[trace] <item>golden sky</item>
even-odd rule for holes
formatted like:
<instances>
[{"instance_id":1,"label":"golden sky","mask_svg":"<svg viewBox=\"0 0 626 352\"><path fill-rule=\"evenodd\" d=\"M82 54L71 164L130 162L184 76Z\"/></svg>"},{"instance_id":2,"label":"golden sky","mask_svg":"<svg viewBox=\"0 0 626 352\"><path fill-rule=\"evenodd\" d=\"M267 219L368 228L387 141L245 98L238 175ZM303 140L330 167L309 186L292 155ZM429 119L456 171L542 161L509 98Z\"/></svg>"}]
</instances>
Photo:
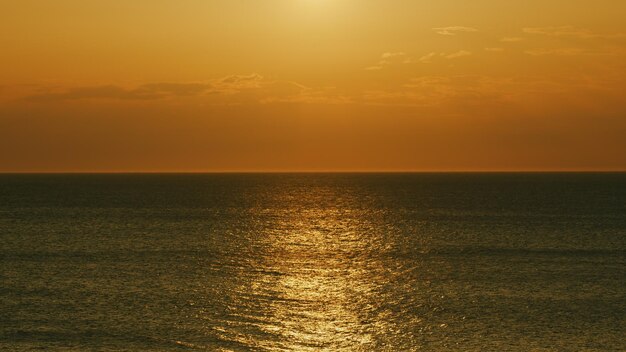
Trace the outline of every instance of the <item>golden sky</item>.
<instances>
[{"instance_id":1,"label":"golden sky","mask_svg":"<svg viewBox=\"0 0 626 352\"><path fill-rule=\"evenodd\" d=\"M606 170L626 170L626 1L622 0L439 0L435 1L401 0L0 0L0 172L317 171Z\"/></svg>"}]
</instances>

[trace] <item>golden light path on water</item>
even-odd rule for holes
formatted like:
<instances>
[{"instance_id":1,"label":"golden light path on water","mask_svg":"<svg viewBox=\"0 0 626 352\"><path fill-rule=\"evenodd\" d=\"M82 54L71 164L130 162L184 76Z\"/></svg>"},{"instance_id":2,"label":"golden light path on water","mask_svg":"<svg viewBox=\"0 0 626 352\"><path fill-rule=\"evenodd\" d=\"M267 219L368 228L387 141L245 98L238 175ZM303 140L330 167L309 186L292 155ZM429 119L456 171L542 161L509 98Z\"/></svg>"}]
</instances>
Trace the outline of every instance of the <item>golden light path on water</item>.
<instances>
[{"instance_id":1,"label":"golden light path on water","mask_svg":"<svg viewBox=\"0 0 626 352\"><path fill-rule=\"evenodd\" d=\"M354 198L332 194L333 190L322 189L318 195L313 192L296 195L287 193L276 195L277 204L296 204L291 208L283 208L273 217L275 221L266 224L266 232L260 235L257 243L252 245L260 246L264 252L249 280L241 280L241 285L236 289L239 299L247 301L235 309L235 318L225 322L217 332L223 340L233 341L238 345L266 351L316 351L367 350L374 342L375 337L393 333L393 327L384 320L384 312L380 311L380 301L377 296L382 286L391 278L386 271L378 255L372 255L372 251L384 251L376 236L376 226L355 207ZM334 200L330 206L317 197ZM307 195L310 199L296 199Z\"/></svg>"}]
</instances>

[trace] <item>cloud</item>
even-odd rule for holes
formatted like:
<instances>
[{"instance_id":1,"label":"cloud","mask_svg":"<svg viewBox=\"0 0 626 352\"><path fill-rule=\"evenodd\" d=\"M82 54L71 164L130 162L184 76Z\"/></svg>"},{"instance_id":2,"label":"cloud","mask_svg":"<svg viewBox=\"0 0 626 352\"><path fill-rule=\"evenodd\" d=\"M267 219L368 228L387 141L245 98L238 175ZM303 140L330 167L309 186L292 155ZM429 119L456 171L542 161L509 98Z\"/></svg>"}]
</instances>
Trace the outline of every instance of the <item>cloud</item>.
<instances>
[{"instance_id":1,"label":"cloud","mask_svg":"<svg viewBox=\"0 0 626 352\"><path fill-rule=\"evenodd\" d=\"M468 107L481 107L524 106L532 101L543 105L547 94L562 97L573 96L585 99L600 96L618 100L623 96L620 88L624 81L622 77L580 75L582 76L558 75L549 77L537 76L511 76L507 77L480 75L454 75L452 76L424 76L414 77L401 86L364 92L362 99L365 103L377 105L389 105L408 106L442 109L454 109Z\"/></svg>"},{"instance_id":2,"label":"cloud","mask_svg":"<svg viewBox=\"0 0 626 352\"><path fill-rule=\"evenodd\" d=\"M382 54L380 60L377 64L364 68L368 71L376 71L383 70L385 67L396 64L406 64L417 63L428 64L433 63L437 58L453 59L472 55L471 51L461 50L456 52L450 53L440 52L442 53L431 52L420 57L419 59L415 60L410 57L404 52L387 52Z\"/></svg>"},{"instance_id":3,"label":"cloud","mask_svg":"<svg viewBox=\"0 0 626 352\"><path fill-rule=\"evenodd\" d=\"M264 98L260 99L260 103L267 104L271 103L322 104L343 104L352 102L354 98L341 93L338 89L334 87L312 88L301 85L295 82L277 82L271 87L271 93Z\"/></svg>"},{"instance_id":4,"label":"cloud","mask_svg":"<svg viewBox=\"0 0 626 352\"><path fill-rule=\"evenodd\" d=\"M439 58L451 59L463 57L472 55L472 53L465 50L461 50L456 52L450 53L440 52L442 53L432 52L427 54L419 58L417 61L424 64L428 64L432 63Z\"/></svg>"},{"instance_id":5,"label":"cloud","mask_svg":"<svg viewBox=\"0 0 626 352\"><path fill-rule=\"evenodd\" d=\"M369 66L364 69L370 71L382 70L386 66L394 64L408 64L413 62L411 58L404 52L386 52L381 54L380 61L375 65Z\"/></svg>"},{"instance_id":6,"label":"cloud","mask_svg":"<svg viewBox=\"0 0 626 352\"><path fill-rule=\"evenodd\" d=\"M238 88L238 89L245 88L258 88L265 77L255 73L248 75L231 75L218 80L215 82L224 86Z\"/></svg>"},{"instance_id":7,"label":"cloud","mask_svg":"<svg viewBox=\"0 0 626 352\"><path fill-rule=\"evenodd\" d=\"M388 53L384 53L381 55L382 59L388 59L396 57L402 57L406 56L406 53L402 52L386 52Z\"/></svg>"},{"instance_id":8,"label":"cloud","mask_svg":"<svg viewBox=\"0 0 626 352\"><path fill-rule=\"evenodd\" d=\"M200 94L211 89L213 85L198 83L154 83L152 84L145 84L133 89L128 89L113 85L107 85L87 87L77 87L61 92L48 92L31 95L24 98L24 100L38 102L72 100L91 99L141 100L147 100L160 99L177 96L191 96Z\"/></svg>"},{"instance_id":9,"label":"cloud","mask_svg":"<svg viewBox=\"0 0 626 352\"><path fill-rule=\"evenodd\" d=\"M405 53L403 52L386 52L388 53L383 53L381 57L381 62L380 60L379 65L391 64L398 63L402 63L407 64L412 62L411 58Z\"/></svg>"},{"instance_id":10,"label":"cloud","mask_svg":"<svg viewBox=\"0 0 626 352\"><path fill-rule=\"evenodd\" d=\"M196 82L186 83L174 83L166 82L145 84L132 88L113 85L90 86L84 87L75 87L62 91L46 91L26 96L23 100L35 102L46 102L70 100L104 99L115 100L153 100L170 98L199 96L205 94L235 94L244 90L257 89L268 83L261 75L255 74L248 75L233 75L200 83Z\"/></svg>"},{"instance_id":11,"label":"cloud","mask_svg":"<svg viewBox=\"0 0 626 352\"><path fill-rule=\"evenodd\" d=\"M494 52L500 52L504 51L504 49L499 47L488 47L484 48L485 51Z\"/></svg>"},{"instance_id":12,"label":"cloud","mask_svg":"<svg viewBox=\"0 0 626 352\"><path fill-rule=\"evenodd\" d=\"M243 91L258 89L269 83L263 76L255 73L248 75L231 75L220 79L216 79L211 81L214 93L229 94L236 94Z\"/></svg>"},{"instance_id":13,"label":"cloud","mask_svg":"<svg viewBox=\"0 0 626 352\"><path fill-rule=\"evenodd\" d=\"M492 85L487 78L480 76L475 76L466 75L462 76L428 76L414 77L397 89L385 90L369 91L365 93L363 98L369 103L373 104L410 106L428 108L451 108L460 104L480 104L486 100L493 101L497 96L497 91L492 89Z\"/></svg>"},{"instance_id":14,"label":"cloud","mask_svg":"<svg viewBox=\"0 0 626 352\"><path fill-rule=\"evenodd\" d=\"M587 29L578 28L573 26L549 26L547 27L527 27L522 29L524 33L535 35L541 35L559 37L569 37L583 39L603 38L607 39L614 38L626 38L626 33L601 34L593 32Z\"/></svg>"},{"instance_id":15,"label":"cloud","mask_svg":"<svg viewBox=\"0 0 626 352\"><path fill-rule=\"evenodd\" d=\"M593 54L583 49L577 48L556 48L552 49L534 49L523 52L528 55L535 56L544 56L548 55L565 56L589 55Z\"/></svg>"},{"instance_id":16,"label":"cloud","mask_svg":"<svg viewBox=\"0 0 626 352\"><path fill-rule=\"evenodd\" d=\"M472 53L468 51L464 50L460 50L460 51L453 53L445 55L444 57L448 59L452 59L462 57L468 56L472 55Z\"/></svg>"},{"instance_id":17,"label":"cloud","mask_svg":"<svg viewBox=\"0 0 626 352\"><path fill-rule=\"evenodd\" d=\"M472 27L458 26L451 26L447 27L443 27L433 28L433 30L437 33L441 35L445 35L452 36L456 35L460 32L478 32L478 29Z\"/></svg>"},{"instance_id":18,"label":"cloud","mask_svg":"<svg viewBox=\"0 0 626 352\"><path fill-rule=\"evenodd\" d=\"M529 34L533 34L553 36L567 36L582 37L586 37L590 35L589 31L577 29L571 26L562 26L558 27L529 27L523 28L523 32Z\"/></svg>"},{"instance_id":19,"label":"cloud","mask_svg":"<svg viewBox=\"0 0 626 352\"><path fill-rule=\"evenodd\" d=\"M519 42L524 40L523 38L519 37L504 37L500 39L500 42Z\"/></svg>"},{"instance_id":20,"label":"cloud","mask_svg":"<svg viewBox=\"0 0 626 352\"><path fill-rule=\"evenodd\" d=\"M434 57L435 58L437 55L437 53L433 52L430 53L425 55L421 57L421 58L417 60L422 63L431 63Z\"/></svg>"},{"instance_id":21,"label":"cloud","mask_svg":"<svg viewBox=\"0 0 626 352\"><path fill-rule=\"evenodd\" d=\"M129 91L139 96L144 95L152 95L156 97L161 96L190 96L199 94L204 92L211 88L212 84L198 83L155 83L151 84L146 84L141 86L133 91Z\"/></svg>"},{"instance_id":22,"label":"cloud","mask_svg":"<svg viewBox=\"0 0 626 352\"><path fill-rule=\"evenodd\" d=\"M281 103L329 103L346 102L347 98L341 96L335 91L328 89L315 89L307 87L295 82L267 79L257 73L248 75L234 75L208 80L203 83L153 83L143 84L133 88L111 85L107 85L83 87L74 87L60 91L56 90L45 89L41 92L27 94L17 101L48 103L87 100L154 101L170 99L181 97L194 97L204 104L215 105L231 105Z\"/></svg>"}]
</instances>

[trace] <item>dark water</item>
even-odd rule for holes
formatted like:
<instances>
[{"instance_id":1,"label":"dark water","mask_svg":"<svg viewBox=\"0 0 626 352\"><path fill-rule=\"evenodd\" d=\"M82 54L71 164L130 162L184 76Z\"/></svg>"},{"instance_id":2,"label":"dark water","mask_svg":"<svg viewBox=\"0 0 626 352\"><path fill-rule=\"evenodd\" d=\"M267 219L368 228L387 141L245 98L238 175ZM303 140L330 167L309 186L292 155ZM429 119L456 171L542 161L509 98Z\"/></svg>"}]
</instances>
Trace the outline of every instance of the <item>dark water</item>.
<instances>
[{"instance_id":1,"label":"dark water","mask_svg":"<svg viewBox=\"0 0 626 352\"><path fill-rule=\"evenodd\" d=\"M345 175L0 175L0 350L151 351L183 350L248 351L626 351L626 174L449 174Z\"/></svg>"}]
</instances>

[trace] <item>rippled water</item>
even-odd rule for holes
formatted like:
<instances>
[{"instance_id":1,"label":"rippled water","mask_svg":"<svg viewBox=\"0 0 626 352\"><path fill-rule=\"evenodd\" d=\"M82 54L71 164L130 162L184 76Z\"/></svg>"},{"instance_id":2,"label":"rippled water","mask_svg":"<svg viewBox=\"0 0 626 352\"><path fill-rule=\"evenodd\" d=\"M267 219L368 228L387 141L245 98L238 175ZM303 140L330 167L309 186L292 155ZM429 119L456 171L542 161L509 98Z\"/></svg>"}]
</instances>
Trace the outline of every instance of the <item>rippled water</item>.
<instances>
[{"instance_id":1,"label":"rippled water","mask_svg":"<svg viewBox=\"0 0 626 352\"><path fill-rule=\"evenodd\" d=\"M321 174L297 175L0 175L0 279L0 350L93 350L324 351L505 351L593 351L626 350L626 174Z\"/></svg>"}]
</instances>

